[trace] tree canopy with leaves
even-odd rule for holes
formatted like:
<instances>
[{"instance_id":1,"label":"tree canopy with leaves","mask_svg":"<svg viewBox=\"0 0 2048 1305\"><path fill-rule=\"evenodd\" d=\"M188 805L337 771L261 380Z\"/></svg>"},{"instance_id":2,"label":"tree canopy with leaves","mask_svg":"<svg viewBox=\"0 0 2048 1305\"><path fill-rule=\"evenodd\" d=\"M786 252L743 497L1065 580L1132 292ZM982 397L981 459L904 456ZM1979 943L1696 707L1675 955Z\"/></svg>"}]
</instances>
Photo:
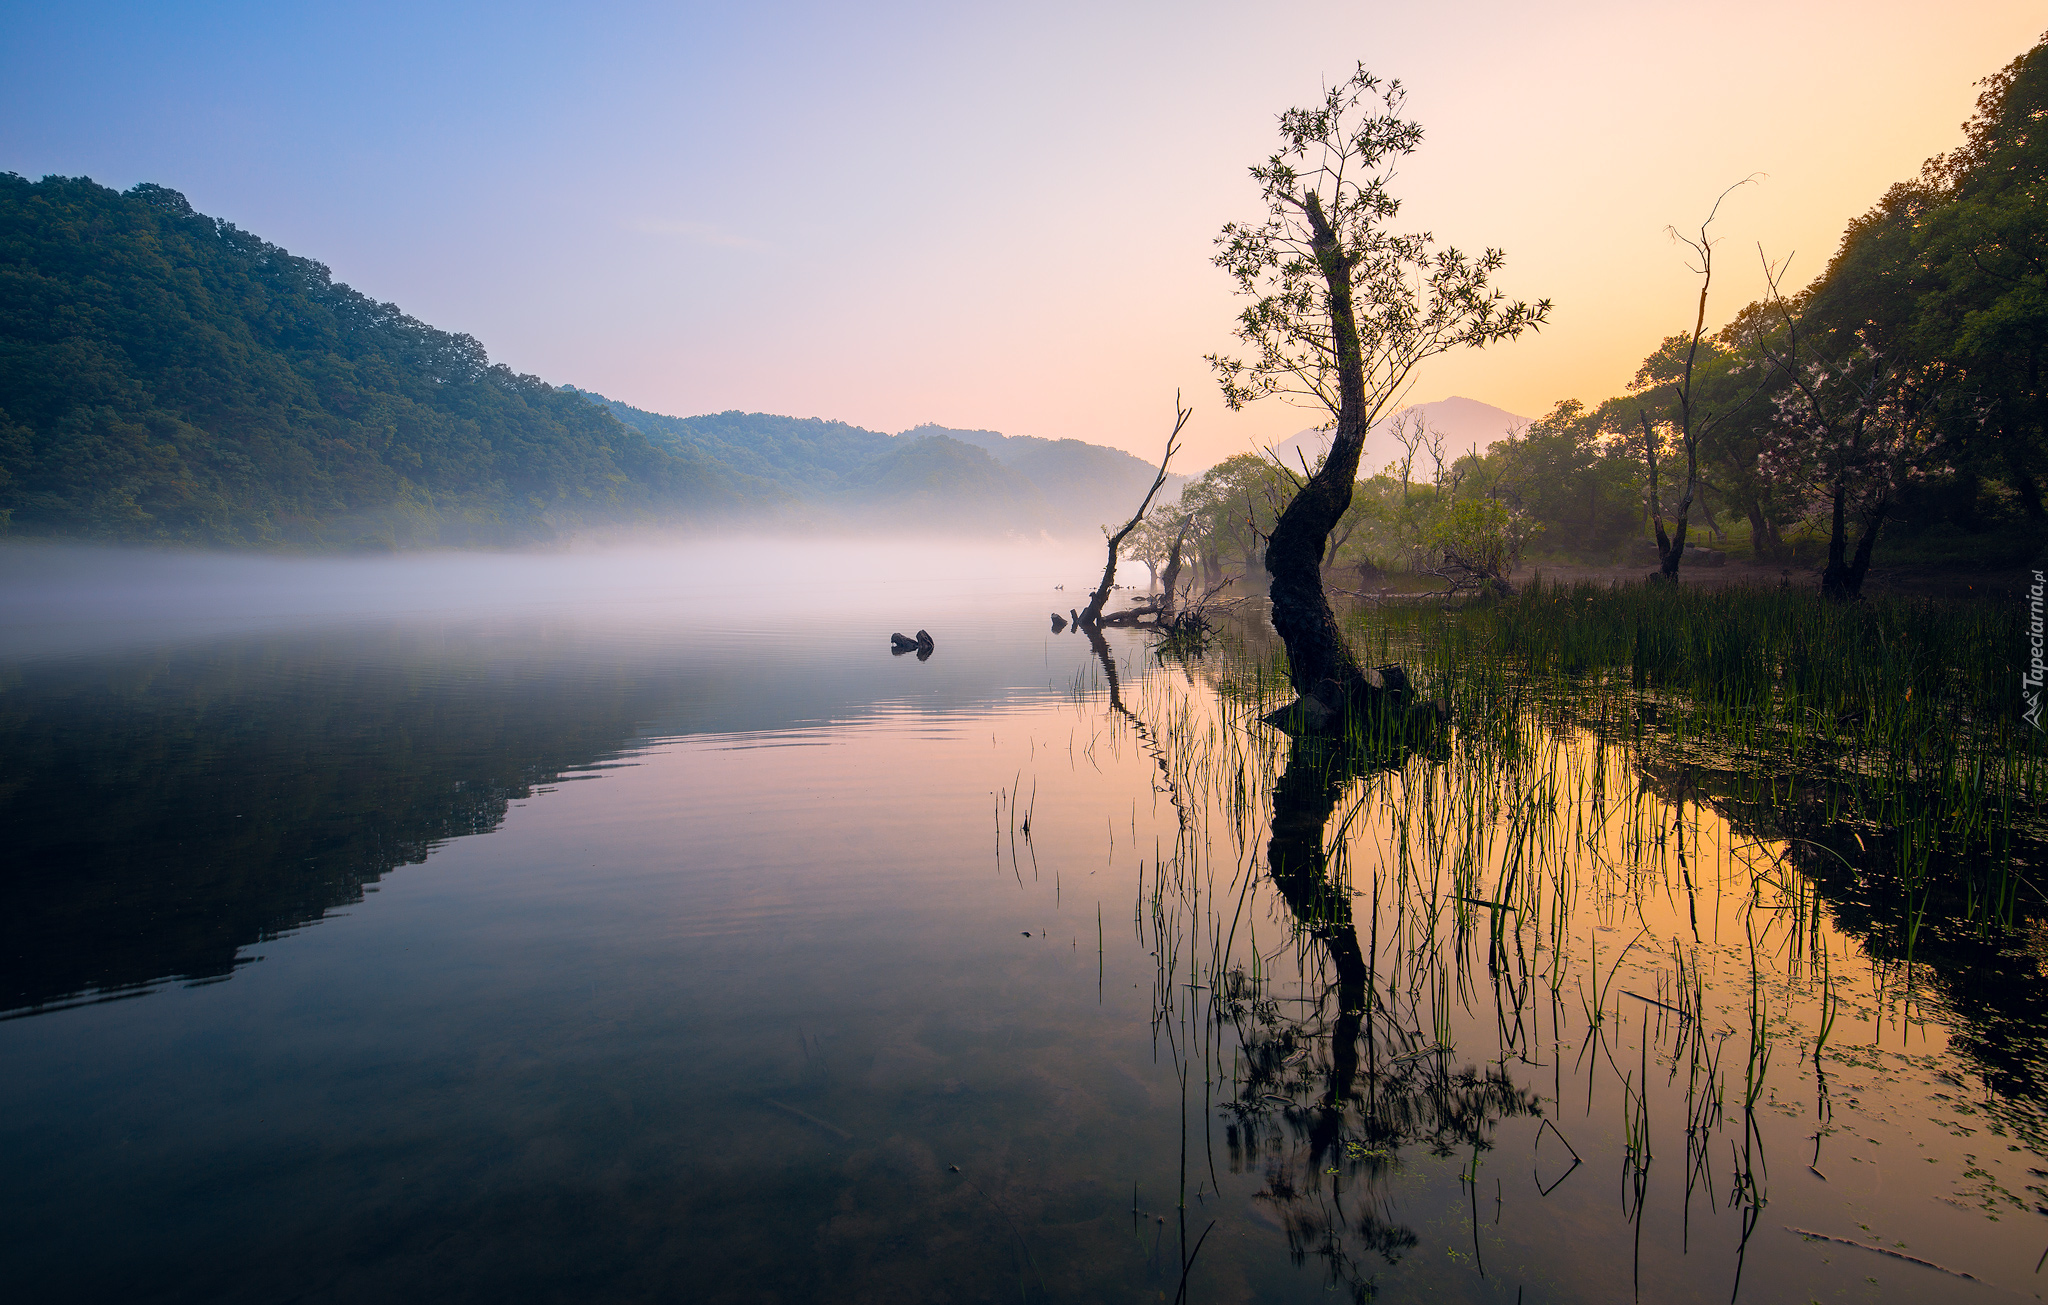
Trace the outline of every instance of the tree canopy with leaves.
<instances>
[{"instance_id":1,"label":"tree canopy with leaves","mask_svg":"<svg viewBox=\"0 0 2048 1305\"><path fill-rule=\"evenodd\" d=\"M1591 561L1643 556L1658 516L1708 526L1747 524L1747 542L1757 560L1816 563L1823 592L1841 599L1858 594L1882 535L1930 560L2016 567L2048 552L2048 132L2048 44L2038 44L1986 80L1959 147L1935 158L1847 225L1836 253L1808 286L1780 293L1787 260L1765 257L1770 291L1708 336L1696 330L1670 336L1651 350L1627 392L1591 406L1567 399L1520 438L1501 442L1483 456L1458 493L1489 486L1545 527L1538 547ZM1690 505L1677 493L1692 476L1649 482L1645 454L1684 460L1692 429L1699 495Z\"/></svg>"},{"instance_id":2,"label":"tree canopy with leaves","mask_svg":"<svg viewBox=\"0 0 2048 1305\"><path fill-rule=\"evenodd\" d=\"M1209 355L1229 407L1279 395L1318 405L1335 426L1331 448L1323 463L1295 493L1273 527L1265 552L1274 624L1288 650L1295 691L1361 700L1378 688L1358 665L1338 629L1320 580L1329 534L1350 505L1365 433L1400 397L1419 366L1446 351L1512 339L1546 320L1550 302L1512 301L1491 283L1505 256L1496 248L1474 255L1437 243L1431 233L1394 231L1401 204L1390 191L1395 165L1422 142L1422 126L1401 116L1405 94L1399 82L1382 80L1360 64L1348 79L1326 90L1319 103L1280 115L1281 148L1250 171L1267 209L1261 220L1224 226L1214 259L1248 299L1235 331L1247 355Z\"/></svg>"}]
</instances>

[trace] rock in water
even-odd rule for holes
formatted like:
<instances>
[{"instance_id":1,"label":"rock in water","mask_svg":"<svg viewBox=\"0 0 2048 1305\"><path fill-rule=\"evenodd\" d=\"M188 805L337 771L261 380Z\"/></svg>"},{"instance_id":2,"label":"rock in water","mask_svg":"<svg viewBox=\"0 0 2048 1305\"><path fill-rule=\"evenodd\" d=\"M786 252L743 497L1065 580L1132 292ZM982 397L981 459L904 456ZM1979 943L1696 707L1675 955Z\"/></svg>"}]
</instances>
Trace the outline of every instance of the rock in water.
<instances>
[{"instance_id":1,"label":"rock in water","mask_svg":"<svg viewBox=\"0 0 2048 1305\"><path fill-rule=\"evenodd\" d=\"M1051 628L1053 633L1057 634L1063 632L1068 623L1067 620L1056 613L1051 614Z\"/></svg>"},{"instance_id":2,"label":"rock in water","mask_svg":"<svg viewBox=\"0 0 2048 1305\"><path fill-rule=\"evenodd\" d=\"M892 654L898 655L915 652L920 661L929 660L935 648L934 641L927 631L920 629L915 637L905 635L899 632L890 636Z\"/></svg>"}]
</instances>

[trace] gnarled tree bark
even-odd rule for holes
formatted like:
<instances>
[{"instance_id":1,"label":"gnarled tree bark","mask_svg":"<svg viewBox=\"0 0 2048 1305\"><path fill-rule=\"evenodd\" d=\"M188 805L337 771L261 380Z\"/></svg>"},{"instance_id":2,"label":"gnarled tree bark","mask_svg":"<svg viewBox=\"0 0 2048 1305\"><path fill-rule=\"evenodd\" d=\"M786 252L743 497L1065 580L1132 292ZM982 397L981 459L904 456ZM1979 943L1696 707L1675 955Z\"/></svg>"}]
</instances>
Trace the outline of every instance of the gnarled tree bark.
<instances>
[{"instance_id":1,"label":"gnarled tree bark","mask_svg":"<svg viewBox=\"0 0 2048 1305\"><path fill-rule=\"evenodd\" d=\"M1350 504L1367 427L1404 392L1418 365L1449 350L1511 339L1547 320L1549 302L1509 301L1489 283L1505 256L1495 248L1472 257L1453 248L1437 248L1427 233L1396 234L1388 229L1401 207L1388 191L1396 161L1420 144L1422 127L1400 116L1405 94L1399 83L1383 81L1361 66L1341 85L1326 88L1320 103L1286 111L1280 118L1281 149L1250 170L1268 210L1258 222L1225 224L1214 259L1253 301L1240 315L1235 335L1253 348L1249 358L1208 355L1231 407L1278 394L1305 395L1336 418L1332 448L1275 521L1264 550L1273 624L1286 645L1300 713L1321 728L1333 714L1403 696L1397 678L1360 667L1337 625L1321 582L1321 567L1332 532Z\"/></svg>"},{"instance_id":2,"label":"gnarled tree bark","mask_svg":"<svg viewBox=\"0 0 2048 1305\"><path fill-rule=\"evenodd\" d=\"M1352 273L1355 256L1345 253L1326 218L1318 195L1310 191L1302 208L1313 232L1316 257L1327 285L1329 311L1337 356L1339 412L1330 452L1282 512L1268 540L1265 557L1273 624L1287 648L1292 686L1301 698L1316 697L1333 711L1347 703L1362 704L1380 697L1385 681L1359 666L1339 628L1322 585L1321 566L1330 533L1350 505L1366 432L1366 399L1363 360L1353 299Z\"/></svg>"}]
</instances>

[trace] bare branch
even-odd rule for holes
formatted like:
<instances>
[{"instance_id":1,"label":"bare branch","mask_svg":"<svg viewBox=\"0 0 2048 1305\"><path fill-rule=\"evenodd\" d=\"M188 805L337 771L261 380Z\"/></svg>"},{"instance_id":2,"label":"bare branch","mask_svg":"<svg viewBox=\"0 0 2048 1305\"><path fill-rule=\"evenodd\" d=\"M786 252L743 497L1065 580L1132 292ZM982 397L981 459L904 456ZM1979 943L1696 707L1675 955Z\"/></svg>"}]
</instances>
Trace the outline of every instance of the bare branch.
<instances>
[{"instance_id":1,"label":"bare branch","mask_svg":"<svg viewBox=\"0 0 2048 1305\"><path fill-rule=\"evenodd\" d=\"M1108 539L1108 556L1101 582L1091 596L1089 604L1082 612L1077 623L1086 628L1093 628L1099 621L1104 606L1113 587L1118 554L1123 542L1142 521L1153 499L1165 483L1172 458L1180 451L1179 438L1192 416L1192 408L1183 408L1178 389L1174 403L1176 418L1167 440L1159 469L1133 517Z\"/></svg>"}]
</instances>

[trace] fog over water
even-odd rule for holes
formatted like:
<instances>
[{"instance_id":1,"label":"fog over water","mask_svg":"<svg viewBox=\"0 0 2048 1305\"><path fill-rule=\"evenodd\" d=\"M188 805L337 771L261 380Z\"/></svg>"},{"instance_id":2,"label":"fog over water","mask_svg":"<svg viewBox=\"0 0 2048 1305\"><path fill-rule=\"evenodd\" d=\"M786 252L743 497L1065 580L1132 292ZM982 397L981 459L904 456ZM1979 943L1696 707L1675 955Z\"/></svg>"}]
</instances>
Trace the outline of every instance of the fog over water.
<instances>
[{"instance_id":1,"label":"fog over water","mask_svg":"<svg viewBox=\"0 0 2048 1305\"><path fill-rule=\"evenodd\" d=\"M378 620L446 619L489 620L569 616L594 623L675 626L715 640L745 634L835 636L858 621L860 638L875 638L875 623L917 626L935 602L971 610L1013 602L1027 592L1055 597L1053 585L1091 585L1102 567L1102 548L1058 541L994 542L985 539L829 537L736 538L525 552L431 552L340 558L23 544L0 548L0 657L84 651L236 632Z\"/></svg>"},{"instance_id":2,"label":"fog over water","mask_svg":"<svg viewBox=\"0 0 2048 1305\"><path fill-rule=\"evenodd\" d=\"M1100 545L761 537L536 553L287 558L29 546L0 549L0 828L0 1170L0 1249L22 1299L192 1302L301 1300L1325 1300L1991 1300L2036 1291L2036 1198L2048 1205L2048 1058L2035 953L1929 925L1902 966L1886 904L1827 860L1715 792L1729 777L1661 771L1633 739L1525 716L1502 737L1454 721L1378 747L1287 736L1260 718L1287 693L1255 606L1206 655L1161 660L1142 631L1051 632L1101 573ZM892 655L887 635L923 629L934 655Z\"/></svg>"},{"instance_id":3,"label":"fog over water","mask_svg":"<svg viewBox=\"0 0 2048 1305\"><path fill-rule=\"evenodd\" d=\"M496 829L512 805L567 772L612 765L663 740L702 735L819 740L852 721L894 722L889 728L1057 696L1095 663L1084 640L1051 641L1047 613L1098 560L1058 546L814 538L742 540L539 553L454 553L327 559L39 546L0 549L0 742L16 764L0 803L19 858L0 948L0 1011L234 973L237 948L320 919L396 866L424 858L444 840ZM941 651L929 660L889 653L889 633L932 629Z\"/></svg>"}]
</instances>

